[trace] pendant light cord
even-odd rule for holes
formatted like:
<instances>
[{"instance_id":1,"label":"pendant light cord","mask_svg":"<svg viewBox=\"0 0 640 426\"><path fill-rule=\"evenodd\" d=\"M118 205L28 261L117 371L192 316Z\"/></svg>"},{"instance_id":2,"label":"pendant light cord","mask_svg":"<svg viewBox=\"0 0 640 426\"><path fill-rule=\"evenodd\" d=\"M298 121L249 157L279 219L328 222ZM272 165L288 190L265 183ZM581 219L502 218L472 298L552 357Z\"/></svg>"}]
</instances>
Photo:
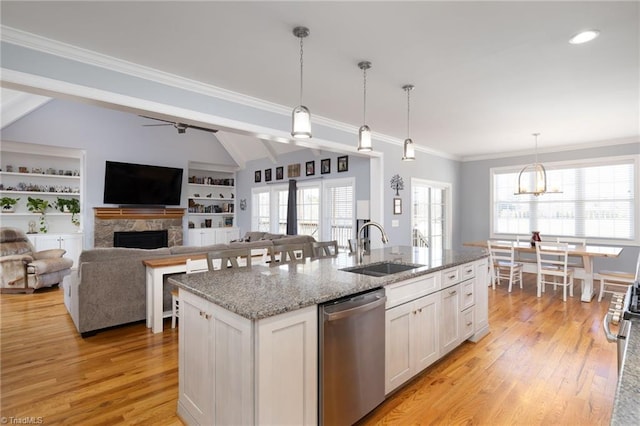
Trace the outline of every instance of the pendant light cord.
<instances>
[{"instance_id":1,"label":"pendant light cord","mask_svg":"<svg viewBox=\"0 0 640 426\"><path fill-rule=\"evenodd\" d=\"M363 125L366 125L366 109L367 89L367 67L363 68L363 85L364 89L363 102Z\"/></svg>"},{"instance_id":2,"label":"pendant light cord","mask_svg":"<svg viewBox=\"0 0 640 426\"><path fill-rule=\"evenodd\" d=\"M411 89L407 89L406 92L407 90L407 138L410 138L410 93Z\"/></svg>"},{"instance_id":3,"label":"pendant light cord","mask_svg":"<svg viewBox=\"0 0 640 426\"><path fill-rule=\"evenodd\" d=\"M303 37L299 37L300 39L300 105L302 105L303 95Z\"/></svg>"}]
</instances>

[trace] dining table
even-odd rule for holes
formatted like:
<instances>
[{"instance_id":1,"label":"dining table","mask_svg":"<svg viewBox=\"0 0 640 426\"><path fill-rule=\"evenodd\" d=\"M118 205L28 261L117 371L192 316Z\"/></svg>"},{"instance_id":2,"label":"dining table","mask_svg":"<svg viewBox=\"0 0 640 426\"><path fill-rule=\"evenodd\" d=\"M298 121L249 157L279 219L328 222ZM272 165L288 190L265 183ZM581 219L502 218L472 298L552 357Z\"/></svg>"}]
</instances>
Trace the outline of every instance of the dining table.
<instances>
[{"instance_id":1,"label":"dining table","mask_svg":"<svg viewBox=\"0 0 640 426\"><path fill-rule=\"evenodd\" d=\"M575 277L582 280L581 302L590 302L595 295L593 281L594 281L593 262L593 258L616 258L623 252L623 247L608 246L588 244L583 245L572 243L568 243L568 257L578 257L582 259L582 263L578 266L573 267L575 273ZM514 249L519 256L518 261L523 264L523 272L533 273L537 273L537 266L535 257L536 249L527 241L520 241L492 239L491 242L513 244ZM478 241L464 242L463 246L484 248L487 249L487 240ZM521 256L521 254L533 254L533 257Z\"/></svg>"}]
</instances>

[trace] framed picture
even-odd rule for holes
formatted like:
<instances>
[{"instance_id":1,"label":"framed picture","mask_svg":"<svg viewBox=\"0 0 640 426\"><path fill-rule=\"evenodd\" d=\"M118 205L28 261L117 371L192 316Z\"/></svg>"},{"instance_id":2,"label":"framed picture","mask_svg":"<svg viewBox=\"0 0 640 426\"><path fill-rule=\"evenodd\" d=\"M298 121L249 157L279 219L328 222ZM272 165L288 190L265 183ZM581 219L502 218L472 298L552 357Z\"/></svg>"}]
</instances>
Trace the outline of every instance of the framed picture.
<instances>
[{"instance_id":1,"label":"framed picture","mask_svg":"<svg viewBox=\"0 0 640 426\"><path fill-rule=\"evenodd\" d=\"M261 170L256 170L254 174L254 182L259 183L257 182L261 182Z\"/></svg>"},{"instance_id":2,"label":"framed picture","mask_svg":"<svg viewBox=\"0 0 640 426\"><path fill-rule=\"evenodd\" d=\"M337 158L337 171L340 172L344 172L348 171L348 156L342 156Z\"/></svg>"},{"instance_id":3,"label":"framed picture","mask_svg":"<svg viewBox=\"0 0 640 426\"><path fill-rule=\"evenodd\" d=\"M296 164L292 164L288 165L288 176L289 178L294 177L299 177L300 175L300 164L298 163Z\"/></svg>"},{"instance_id":4,"label":"framed picture","mask_svg":"<svg viewBox=\"0 0 640 426\"><path fill-rule=\"evenodd\" d=\"M315 174L315 161L309 161L305 163L306 165L306 176L316 175Z\"/></svg>"},{"instance_id":5,"label":"framed picture","mask_svg":"<svg viewBox=\"0 0 640 426\"><path fill-rule=\"evenodd\" d=\"M276 180L282 180L283 178L283 171L284 167L282 166L278 167L276 167Z\"/></svg>"},{"instance_id":6,"label":"framed picture","mask_svg":"<svg viewBox=\"0 0 640 426\"><path fill-rule=\"evenodd\" d=\"M268 182L272 180L272 169L265 169L265 182Z\"/></svg>"},{"instance_id":7,"label":"framed picture","mask_svg":"<svg viewBox=\"0 0 640 426\"><path fill-rule=\"evenodd\" d=\"M393 213L394 215L398 215L402 214L402 199L400 198L394 198L393 201Z\"/></svg>"},{"instance_id":8,"label":"framed picture","mask_svg":"<svg viewBox=\"0 0 640 426\"><path fill-rule=\"evenodd\" d=\"M322 160L321 161L321 174L327 174L331 172L331 160L329 159L324 159Z\"/></svg>"}]
</instances>

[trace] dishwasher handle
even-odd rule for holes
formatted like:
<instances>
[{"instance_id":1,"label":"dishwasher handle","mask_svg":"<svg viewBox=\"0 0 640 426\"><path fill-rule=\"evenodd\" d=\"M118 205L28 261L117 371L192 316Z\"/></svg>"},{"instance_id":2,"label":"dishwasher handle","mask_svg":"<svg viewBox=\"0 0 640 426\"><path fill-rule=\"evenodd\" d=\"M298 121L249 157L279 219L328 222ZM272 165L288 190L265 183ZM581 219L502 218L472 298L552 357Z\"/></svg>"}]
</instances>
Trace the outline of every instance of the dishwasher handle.
<instances>
[{"instance_id":1,"label":"dishwasher handle","mask_svg":"<svg viewBox=\"0 0 640 426\"><path fill-rule=\"evenodd\" d=\"M338 310L334 312L324 312L324 320L327 322L338 320L356 314L366 312L370 310L374 309L386 303L386 296L376 295L374 300L368 303L362 304L349 308L342 310Z\"/></svg>"}]
</instances>

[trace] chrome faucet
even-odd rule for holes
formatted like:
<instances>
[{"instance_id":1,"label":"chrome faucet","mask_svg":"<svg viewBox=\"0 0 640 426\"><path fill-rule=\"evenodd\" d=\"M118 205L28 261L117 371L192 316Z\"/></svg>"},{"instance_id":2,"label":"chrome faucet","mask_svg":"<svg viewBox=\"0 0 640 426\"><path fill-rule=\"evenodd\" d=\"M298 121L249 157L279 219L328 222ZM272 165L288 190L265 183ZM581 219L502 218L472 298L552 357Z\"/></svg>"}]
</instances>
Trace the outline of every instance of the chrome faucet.
<instances>
[{"instance_id":1,"label":"chrome faucet","mask_svg":"<svg viewBox=\"0 0 640 426\"><path fill-rule=\"evenodd\" d=\"M363 262L364 242L361 238L361 234L363 229L368 226L373 226L377 227L380 231L382 235L382 240L383 244L387 244L389 240L384 228L380 224L376 222L372 221L365 223L358 229L356 237L357 241L356 253L358 260L359 265Z\"/></svg>"}]
</instances>

